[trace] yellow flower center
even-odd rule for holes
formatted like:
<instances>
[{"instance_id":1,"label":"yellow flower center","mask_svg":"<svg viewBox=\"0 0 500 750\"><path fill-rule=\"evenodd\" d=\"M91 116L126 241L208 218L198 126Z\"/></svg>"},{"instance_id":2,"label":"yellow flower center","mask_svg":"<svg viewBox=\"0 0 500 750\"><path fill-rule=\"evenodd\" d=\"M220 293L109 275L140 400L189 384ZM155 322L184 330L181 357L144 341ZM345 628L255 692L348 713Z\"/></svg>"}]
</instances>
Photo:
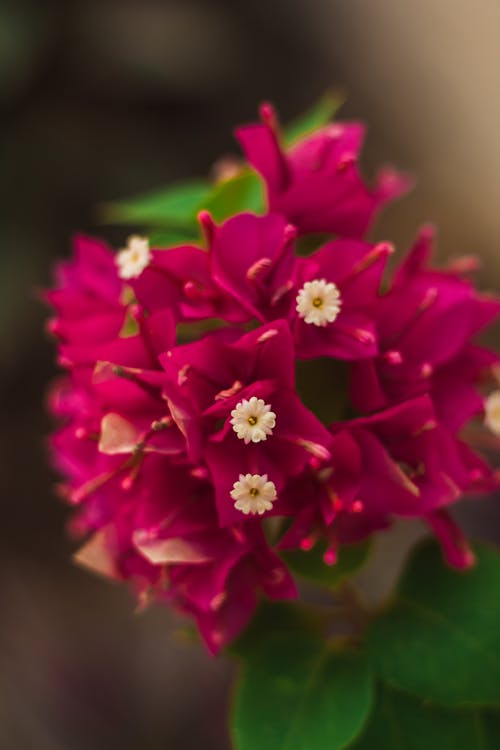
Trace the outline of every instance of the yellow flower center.
<instances>
[{"instance_id":1,"label":"yellow flower center","mask_svg":"<svg viewBox=\"0 0 500 750\"><path fill-rule=\"evenodd\" d=\"M251 426L255 426L256 425L258 420L256 416L251 415L251 416L248 417L248 422Z\"/></svg>"},{"instance_id":2,"label":"yellow flower center","mask_svg":"<svg viewBox=\"0 0 500 750\"><path fill-rule=\"evenodd\" d=\"M317 297L313 299L312 303L314 307L319 309L322 308L323 304L323 299L319 297Z\"/></svg>"},{"instance_id":3,"label":"yellow flower center","mask_svg":"<svg viewBox=\"0 0 500 750\"><path fill-rule=\"evenodd\" d=\"M257 497L259 493L259 490L256 488L254 487L249 490L249 494L253 497Z\"/></svg>"}]
</instances>

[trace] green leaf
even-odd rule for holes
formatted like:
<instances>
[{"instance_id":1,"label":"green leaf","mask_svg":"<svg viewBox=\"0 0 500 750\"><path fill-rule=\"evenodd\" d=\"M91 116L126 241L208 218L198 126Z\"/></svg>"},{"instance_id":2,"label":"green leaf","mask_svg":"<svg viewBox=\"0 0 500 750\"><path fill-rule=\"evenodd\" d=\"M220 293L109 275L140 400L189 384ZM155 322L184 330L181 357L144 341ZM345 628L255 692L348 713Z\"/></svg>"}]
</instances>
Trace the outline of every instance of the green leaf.
<instances>
[{"instance_id":1,"label":"green leaf","mask_svg":"<svg viewBox=\"0 0 500 750\"><path fill-rule=\"evenodd\" d=\"M337 111L343 103L344 97L337 93L327 92L313 107L300 117L285 128L284 135L285 144L289 145L299 139L307 136L315 130L328 124L333 118Z\"/></svg>"},{"instance_id":2,"label":"green leaf","mask_svg":"<svg viewBox=\"0 0 500 750\"><path fill-rule=\"evenodd\" d=\"M463 750L494 750L494 745L485 744L484 728L479 713L472 711L459 711L430 705L405 694L380 686L377 691L374 711L360 739L349 746L349 750Z\"/></svg>"},{"instance_id":3,"label":"green leaf","mask_svg":"<svg viewBox=\"0 0 500 750\"><path fill-rule=\"evenodd\" d=\"M482 724L484 736L484 744L481 748L481 750L497 750L500 748L500 713L489 711L482 714Z\"/></svg>"},{"instance_id":4,"label":"green leaf","mask_svg":"<svg viewBox=\"0 0 500 750\"><path fill-rule=\"evenodd\" d=\"M359 569L366 562L370 549L370 542L365 542L358 544L341 547L337 562L332 566L324 562L323 555L326 550L326 544L318 543L309 551L296 550L282 553L283 558L292 571L302 578L315 584L333 588L337 586Z\"/></svg>"},{"instance_id":5,"label":"green leaf","mask_svg":"<svg viewBox=\"0 0 500 750\"><path fill-rule=\"evenodd\" d=\"M236 750L334 750L344 747L359 734L369 713L372 700L372 679L362 657L354 653L334 651L326 642L307 634L267 637L253 654L243 673L236 696L232 724Z\"/></svg>"},{"instance_id":6,"label":"green leaf","mask_svg":"<svg viewBox=\"0 0 500 750\"><path fill-rule=\"evenodd\" d=\"M374 622L368 634L367 647L371 663L382 679L392 685L424 698L452 706L467 703L480 706L500 704L500 554L493 549L482 545L477 548L477 566L466 573L449 570L442 562L441 554L436 545L428 544L421 547L413 557L401 582L395 603L385 616Z\"/></svg>"},{"instance_id":7,"label":"green leaf","mask_svg":"<svg viewBox=\"0 0 500 750\"><path fill-rule=\"evenodd\" d=\"M189 182L127 200L106 204L103 209L104 218L108 223L127 224L149 224L160 228L153 244L178 244L178 240L197 236L197 215L201 209L209 210L215 220L220 222L237 213L247 211L259 214L264 212L264 199L262 181L254 171L244 170L234 177L212 186L206 181ZM169 236L171 231L174 235L174 243ZM165 236L165 228L169 229Z\"/></svg>"},{"instance_id":8,"label":"green leaf","mask_svg":"<svg viewBox=\"0 0 500 750\"><path fill-rule=\"evenodd\" d=\"M200 233L197 226L182 228L154 228L150 231L145 233L149 239L150 246L157 249L169 248L185 244L199 244L200 240Z\"/></svg>"},{"instance_id":9,"label":"green leaf","mask_svg":"<svg viewBox=\"0 0 500 750\"><path fill-rule=\"evenodd\" d=\"M206 319L177 323L176 328L177 343L187 343L201 338L208 333L226 327L227 323L223 319L217 318L206 318Z\"/></svg>"},{"instance_id":10,"label":"green leaf","mask_svg":"<svg viewBox=\"0 0 500 750\"><path fill-rule=\"evenodd\" d=\"M137 321L130 312L130 309L127 309L124 322L121 330L118 335L122 338L127 338L135 336L140 332L139 326Z\"/></svg>"},{"instance_id":11,"label":"green leaf","mask_svg":"<svg viewBox=\"0 0 500 750\"><path fill-rule=\"evenodd\" d=\"M204 206L211 214L215 221L220 222L237 213L246 211L258 214L264 213L264 203L263 188L261 179L256 173L246 169L234 177L216 185L208 197Z\"/></svg>"},{"instance_id":12,"label":"green leaf","mask_svg":"<svg viewBox=\"0 0 500 750\"><path fill-rule=\"evenodd\" d=\"M122 201L106 204L103 208L104 220L109 223L124 224L149 224L157 226L185 226L195 225L198 211L203 208L211 189L210 183L203 181L189 181L164 189L159 190Z\"/></svg>"}]
</instances>

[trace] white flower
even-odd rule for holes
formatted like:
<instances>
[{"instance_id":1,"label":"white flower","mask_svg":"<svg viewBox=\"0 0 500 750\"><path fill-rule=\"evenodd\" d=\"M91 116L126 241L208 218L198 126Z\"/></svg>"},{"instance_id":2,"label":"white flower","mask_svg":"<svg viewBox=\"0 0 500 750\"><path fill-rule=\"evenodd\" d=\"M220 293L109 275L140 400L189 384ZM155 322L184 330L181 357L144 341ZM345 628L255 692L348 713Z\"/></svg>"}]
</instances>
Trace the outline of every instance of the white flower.
<instances>
[{"instance_id":1,"label":"white flower","mask_svg":"<svg viewBox=\"0 0 500 750\"><path fill-rule=\"evenodd\" d=\"M230 422L239 439L244 440L245 444L252 442L256 443L267 439L267 435L271 435L276 423L276 414L271 410L271 406L265 403L262 399L252 396L249 400L244 399L237 404L236 408L231 411L232 418Z\"/></svg>"},{"instance_id":2,"label":"white flower","mask_svg":"<svg viewBox=\"0 0 500 750\"><path fill-rule=\"evenodd\" d=\"M500 390L496 390L489 395L485 400L484 406L485 412L485 424L495 435L500 436Z\"/></svg>"},{"instance_id":3,"label":"white flower","mask_svg":"<svg viewBox=\"0 0 500 750\"><path fill-rule=\"evenodd\" d=\"M268 475L250 474L245 475L239 474L239 481L235 482L232 490L230 494L235 503L235 508L239 510L246 515L251 514L256 514L261 515L267 511L272 509L272 505L277 496L275 484L271 481L268 481Z\"/></svg>"},{"instance_id":4,"label":"white flower","mask_svg":"<svg viewBox=\"0 0 500 750\"><path fill-rule=\"evenodd\" d=\"M318 326L325 326L335 320L340 312L341 306L341 299L338 287L332 282L328 282L324 279L314 279L316 280L306 282L298 294L296 300L297 304L296 309L300 317L304 319L306 323Z\"/></svg>"},{"instance_id":5,"label":"white flower","mask_svg":"<svg viewBox=\"0 0 500 750\"><path fill-rule=\"evenodd\" d=\"M128 238L127 247L121 250L116 257L116 264L118 267L118 274L121 279L125 280L139 277L143 271L149 264L151 260L151 253L149 247L149 242L147 238L134 235Z\"/></svg>"}]
</instances>

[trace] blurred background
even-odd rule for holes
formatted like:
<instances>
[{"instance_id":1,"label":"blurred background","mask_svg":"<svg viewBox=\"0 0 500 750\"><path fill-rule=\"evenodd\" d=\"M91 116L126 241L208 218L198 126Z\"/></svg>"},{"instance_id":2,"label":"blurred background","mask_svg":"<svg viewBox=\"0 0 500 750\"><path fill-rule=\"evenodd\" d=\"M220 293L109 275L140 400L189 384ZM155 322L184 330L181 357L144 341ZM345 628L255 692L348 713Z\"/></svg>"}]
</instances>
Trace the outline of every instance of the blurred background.
<instances>
[{"instance_id":1,"label":"blurred background","mask_svg":"<svg viewBox=\"0 0 500 750\"><path fill-rule=\"evenodd\" d=\"M36 299L36 290L49 285L51 263L69 253L69 238L76 229L101 234L118 247L124 242L123 231L98 225L97 204L205 173L220 155L238 151L230 133L236 124L253 119L260 100L273 99L285 121L307 109L328 88L339 87L349 95L341 116L366 120L370 127L364 163L368 176L380 162L391 162L419 176L415 193L387 211L374 232L378 239L391 239L406 248L420 222L434 220L440 227L440 258L477 252L483 259L482 283L500 289L500 46L500 5L497 0L293 0L11 0L0 0L0 291L1 463L2 521L0 527L0 750L192 750L227 750L225 722L232 667L222 659L216 661L178 636L179 622L159 608L136 617L130 594L74 567L64 529L68 515L54 495L43 441L50 428L41 400L54 371L52 348L42 333L46 312ZM469 529L481 531L488 517L490 533L500 536L500 514L490 502L467 514Z\"/></svg>"}]
</instances>

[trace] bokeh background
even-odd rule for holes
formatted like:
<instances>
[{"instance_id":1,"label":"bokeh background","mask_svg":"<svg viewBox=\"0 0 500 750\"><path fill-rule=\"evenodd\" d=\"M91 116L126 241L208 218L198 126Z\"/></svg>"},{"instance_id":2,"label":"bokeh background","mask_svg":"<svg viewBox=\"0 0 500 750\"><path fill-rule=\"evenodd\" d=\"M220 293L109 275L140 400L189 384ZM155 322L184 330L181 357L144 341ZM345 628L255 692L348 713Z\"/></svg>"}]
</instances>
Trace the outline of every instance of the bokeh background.
<instances>
[{"instance_id":1,"label":"bokeh background","mask_svg":"<svg viewBox=\"0 0 500 750\"><path fill-rule=\"evenodd\" d=\"M440 257L478 252L483 259L482 283L500 289L500 46L500 5L497 0L253 0L0 0L0 374L1 381L0 482L2 504L0 530L0 750L192 750L227 750L225 723L232 667L222 659L215 661L180 635L180 622L158 608L136 617L130 594L72 566L72 546L63 533L68 513L55 498L43 440L50 428L41 403L53 370L53 352L42 331L46 313L35 294L49 283L51 262L69 253L69 238L75 229L102 234L119 247L124 241L123 231L99 225L99 203L207 172L219 155L237 151L230 132L236 124L253 119L259 100L273 99L285 120L301 113L328 88L338 87L349 95L341 116L364 118L370 127L364 165L370 175L377 163L389 161L419 176L415 193L387 212L374 231L378 239L393 239L404 249L421 222L431 219L440 226ZM493 501L466 513L469 529L500 537L500 516ZM385 551L386 567L393 567L391 556Z\"/></svg>"}]
</instances>

